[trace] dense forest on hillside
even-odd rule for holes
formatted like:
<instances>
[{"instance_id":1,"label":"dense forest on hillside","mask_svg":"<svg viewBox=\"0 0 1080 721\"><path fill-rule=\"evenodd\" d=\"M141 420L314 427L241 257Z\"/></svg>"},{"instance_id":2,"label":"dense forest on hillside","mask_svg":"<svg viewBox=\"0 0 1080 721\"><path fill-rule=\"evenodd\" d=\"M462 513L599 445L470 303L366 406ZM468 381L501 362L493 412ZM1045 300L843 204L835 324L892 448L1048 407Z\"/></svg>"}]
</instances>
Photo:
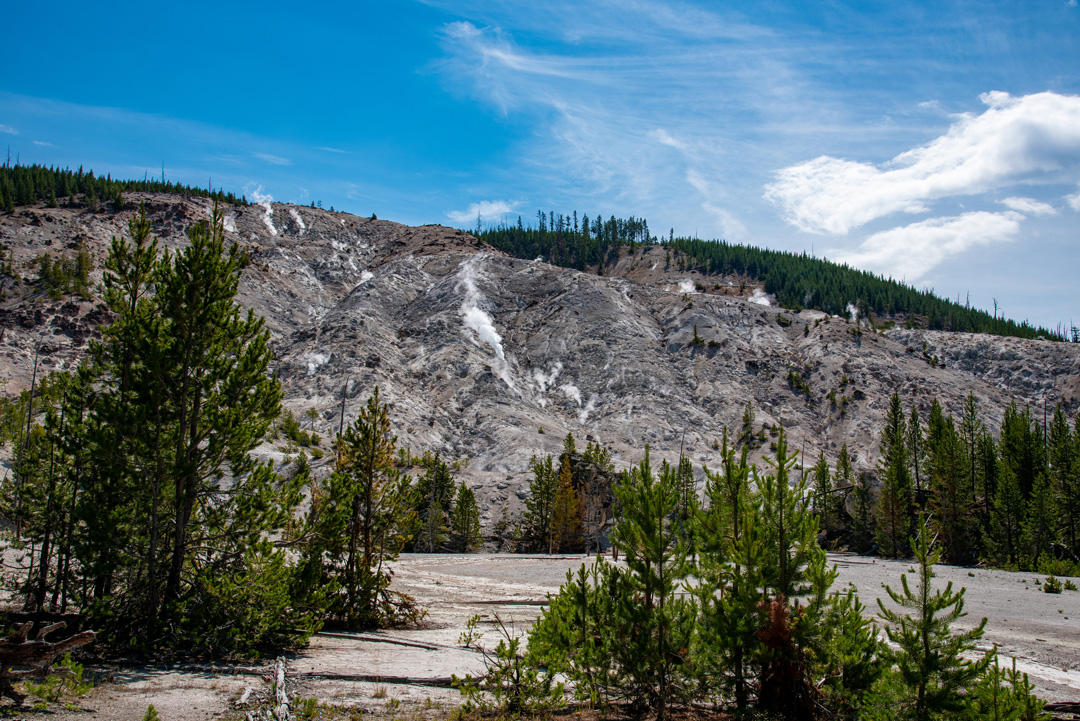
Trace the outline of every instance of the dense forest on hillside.
<instances>
[{"instance_id":1,"label":"dense forest on hillside","mask_svg":"<svg viewBox=\"0 0 1080 721\"><path fill-rule=\"evenodd\" d=\"M219 202L235 205L247 205L246 197L238 198L231 192L198 188L160 179L147 177L142 180L113 180L110 175L96 177L92 170L84 172L81 165L78 170L40 165L13 165L5 164L0 167L0 208L9 213L13 212L15 207L45 203L52 207L59 207L60 203L73 206L80 195L83 202L93 213L101 209L107 201L115 211L124 207L123 192L157 192L211 198Z\"/></svg>"},{"instance_id":2,"label":"dense forest on hillside","mask_svg":"<svg viewBox=\"0 0 1080 721\"><path fill-rule=\"evenodd\" d=\"M878 275L807 255L694 238L650 236L647 220L640 218L623 219L581 216L575 211L572 215L538 212L536 228L524 225L520 217L516 225L502 225L480 231L479 238L498 249L521 258L543 257L552 264L603 273L605 266L616 261L621 247L633 254L643 245L658 244L667 249L667 265L683 271L696 271L709 275L739 275L762 281L767 292L775 295L780 305L792 309L811 308L837 315L850 315L850 307L857 309L861 317L880 316L887 318L905 316L909 322L936 330L982 333L1027 338L1080 341L1080 329L1060 327L1054 330L1016 321L936 296L932 289L921 290Z\"/></svg>"}]
</instances>

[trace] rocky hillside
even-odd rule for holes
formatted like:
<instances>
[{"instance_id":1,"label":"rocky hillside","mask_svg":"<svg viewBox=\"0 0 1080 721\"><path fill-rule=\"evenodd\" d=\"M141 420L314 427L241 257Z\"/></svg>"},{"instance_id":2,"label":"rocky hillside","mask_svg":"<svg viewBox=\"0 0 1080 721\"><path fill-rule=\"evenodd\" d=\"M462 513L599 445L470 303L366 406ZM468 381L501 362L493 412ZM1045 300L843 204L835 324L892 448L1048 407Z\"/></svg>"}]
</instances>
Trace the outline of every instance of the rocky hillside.
<instances>
[{"instance_id":1,"label":"rocky hillside","mask_svg":"<svg viewBox=\"0 0 1080 721\"><path fill-rule=\"evenodd\" d=\"M637 461L648 443L656 456L676 459L681 444L696 464L717 465L716 443L725 424L736 428L749 401L765 436L780 422L810 463L822 449L832 462L845 440L862 469L872 468L889 395L895 390L925 411L935 396L957 415L969 391L979 399L985 422L995 428L1010 400L1040 406L1066 402L1072 418L1080 405L1080 345L903 329L877 330L811 310L794 314L775 307L755 284L668 270L662 247L625 255L601 277L509 257L483 246L470 235L440 226L408 227L391 222L278 203L226 208L226 232L250 253L239 299L264 317L275 338L276 371L284 384L287 405L307 428L307 409L319 412L314 427L325 439L336 433L344 388L346 423L376 384L392 406L399 442L417 455L428 449L468 463L459 474L473 485L487 521L495 520L505 505L517 509L529 483L528 462L533 454L556 453L566 432L610 446L619 467ZM6 278L0 312L0 376L9 395L29 385L36 346L43 370L72 368L106 314L93 300L49 300L32 282L17 282ZM0 216L0 242L25 281L37 278L31 261L42 253L71 256L82 243L92 254L98 281L111 236L124 233L133 209L112 215L39 207ZM210 215L209 201L165 195L135 195L128 205L143 202L165 247L180 246L187 226ZM280 459L290 451L279 441L261 451Z\"/></svg>"}]
</instances>

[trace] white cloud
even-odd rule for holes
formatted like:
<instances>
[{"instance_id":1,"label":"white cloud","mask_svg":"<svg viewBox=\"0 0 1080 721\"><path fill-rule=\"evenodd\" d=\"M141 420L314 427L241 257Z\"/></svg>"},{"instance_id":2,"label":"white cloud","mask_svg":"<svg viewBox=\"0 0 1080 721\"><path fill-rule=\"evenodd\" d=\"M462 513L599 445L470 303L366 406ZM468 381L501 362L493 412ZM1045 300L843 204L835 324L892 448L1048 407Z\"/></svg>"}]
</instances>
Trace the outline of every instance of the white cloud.
<instances>
[{"instance_id":1,"label":"white cloud","mask_svg":"<svg viewBox=\"0 0 1080 721\"><path fill-rule=\"evenodd\" d=\"M917 281L942 262L973 247L1011 241L1015 238L1025 217L1014 211L995 213L977 211L957 216L931 219L873 234L865 239L855 251L842 251L833 253L834 260L912 283Z\"/></svg>"},{"instance_id":2,"label":"white cloud","mask_svg":"<svg viewBox=\"0 0 1080 721\"><path fill-rule=\"evenodd\" d=\"M18 131L14 128L8 125L0 124L0 133L8 134L13 135L19 135Z\"/></svg>"},{"instance_id":3,"label":"white cloud","mask_svg":"<svg viewBox=\"0 0 1080 721\"><path fill-rule=\"evenodd\" d=\"M284 166L293 164L290 159L279 156L257 152L252 156L274 165Z\"/></svg>"},{"instance_id":4,"label":"white cloud","mask_svg":"<svg viewBox=\"0 0 1080 721\"><path fill-rule=\"evenodd\" d=\"M327 152L339 154L349 154L349 151L341 149L331 147L323 146L319 146L315 148L315 149Z\"/></svg>"},{"instance_id":5,"label":"white cloud","mask_svg":"<svg viewBox=\"0 0 1080 721\"><path fill-rule=\"evenodd\" d=\"M1031 215L1044 216L1049 216L1056 215L1058 211L1052 206L1046 203L1030 198L1024 197L1009 197L1000 201L1000 203L1013 210Z\"/></svg>"},{"instance_id":6,"label":"white cloud","mask_svg":"<svg viewBox=\"0 0 1080 721\"><path fill-rule=\"evenodd\" d=\"M928 211L927 202L946 197L972 195L1018 184L1041 184L1080 180L1080 96L1068 96L1047 92L1015 98L1003 92L989 92L980 97L989 108L980 115L964 114L958 117L946 134L927 144L902 153L881 166L825 156L778 171L776 181L766 186L765 197L780 207L786 221L804 231L844 235L870 221L898 212L919 213Z\"/></svg>"},{"instance_id":7,"label":"white cloud","mask_svg":"<svg viewBox=\"0 0 1080 721\"><path fill-rule=\"evenodd\" d=\"M1073 210L1080 211L1080 190L1076 193L1065 197L1066 202Z\"/></svg>"},{"instance_id":8,"label":"white cloud","mask_svg":"<svg viewBox=\"0 0 1080 721\"><path fill-rule=\"evenodd\" d=\"M435 67L455 89L472 95L504 113L533 117L536 133L522 144L515 165L543 187L559 187L565 196L633 209L653 221L654 229L675 226L676 233L744 240L750 237L741 218L760 183L732 183L733 169L761 168L760 148L772 154L779 125L805 132L806 116L823 119L830 114L818 111L819 96L792 79L803 56L791 39L745 21L742 14L648 0L607 0L583 4L556 0L530 9L527 25L515 25L520 18L500 4L479 0L465 8L439 0L425 0L481 19L451 23L443 27L442 39L447 55ZM755 146L738 128L748 121L770 142ZM601 34L575 34L564 18L575 16L574 27L604 27ZM515 43L515 30L526 38L546 37L550 43Z\"/></svg>"},{"instance_id":9,"label":"white cloud","mask_svg":"<svg viewBox=\"0 0 1080 721\"><path fill-rule=\"evenodd\" d=\"M674 138L664 129L659 128L649 131L647 134L648 137L664 145L680 150L686 149L685 144Z\"/></svg>"},{"instance_id":10,"label":"white cloud","mask_svg":"<svg viewBox=\"0 0 1080 721\"><path fill-rule=\"evenodd\" d=\"M470 204L467 210L459 211L450 211L446 214L453 222L464 224L474 224L478 217L485 223L490 223L500 220L502 216L513 211L514 204L507 201L497 200L495 201L484 201Z\"/></svg>"},{"instance_id":11,"label":"white cloud","mask_svg":"<svg viewBox=\"0 0 1080 721\"><path fill-rule=\"evenodd\" d=\"M44 141L33 140L32 143L37 146L42 147L57 148L57 146L52 143Z\"/></svg>"}]
</instances>

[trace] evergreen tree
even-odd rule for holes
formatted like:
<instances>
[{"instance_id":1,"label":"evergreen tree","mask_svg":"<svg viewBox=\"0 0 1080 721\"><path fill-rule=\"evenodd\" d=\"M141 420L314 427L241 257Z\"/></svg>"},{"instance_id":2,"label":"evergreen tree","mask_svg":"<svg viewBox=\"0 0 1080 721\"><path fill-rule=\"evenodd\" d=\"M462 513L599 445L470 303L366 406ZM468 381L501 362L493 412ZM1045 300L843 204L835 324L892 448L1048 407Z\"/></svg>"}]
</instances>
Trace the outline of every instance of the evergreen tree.
<instances>
[{"instance_id":1,"label":"evergreen tree","mask_svg":"<svg viewBox=\"0 0 1080 721\"><path fill-rule=\"evenodd\" d=\"M579 499L573 480L568 455L566 455L559 474L551 515L548 553L568 552L580 545L582 534Z\"/></svg>"},{"instance_id":2,"label":"evergreen tree","mask_svg":"<svg viewBox=\"0 0 1080 721\"><path fill-rule=\"evenodd\" d=\"M1057 515L1057 506L1050 481L1042 474L1036 478L1032 493L1026 508L1022 529L1022 536L1026 559L1022 559L1030 570L1038 570L1040 561L1050 552L1051 545L1056 541Z\"/></svg>"},{"instance_id":3,"label":"evergreen tree","mask_svg":"<svg viewBox=\"0 0 1080 721\"><path fill-rule=\"evenodd\" d=\"M533 456L530 461L530 467L534 475L529 488L529 495L525 502L526 507L522 524L523 535L522 544L525 550L546 552L551 546L552 518L559 481L559 476L554 470L551 456L547 455L543 460Z\"/></svg>"},{"instance_id":4,"label":"evergreen tree","mask_svg":"<svg viewBox=\"0 0 1080 721\"><path fill-rule=\"evenodd\" d=\"M875 519L873 513L874 506L870 488L870 477L865 473L860 473L852 492L853 502L852 533L856 548L860 553L868 551L874 542L875 536Z\"/></svg>"},{"instance_id":5,"label":"evergreen tree","mask_svg":"<svg viewBox=\"0 0 1080 721\"><path fill-rule=\"evenodd\" d=\"M908 584L907 574L902 575L902 594L886 586L886 592L900 610L888 609L879 598L880 617L887 623L886 632L890 641L898 648L891 654L909 694L902 714L917 721L928 721L941 715L961 713L965 706L965 693L970 690L988 667L992 651L979 660L970 661L963 654L975 650L977 640L983 636L986 618L974 629L959 633L951 632L951 624L964 615L964 589L953 593L951 581L944 590L932 590L933 566L940 559L940 552L931 549L925 530L911 543L917 564L915 589Z\"/></svg>"},{"instance_id":6,"label":"evergreen tree","mask_svg":"<svg viewBox=\"0 0 1080 721\"><path fill-rule=\"evenodd\" d=\"M965 564L972 561L973 535L974 525L971 510L973 506L968 494L969 467L965 440L957 433L951 415L946 421L943 431L932 452L931 507L933 511L933 527L938 535L942 550L947 561L954 564Z\"/></svg>"},{"instance_id":7,"label":"evergreen tree","mask_svg":"<svg viewBox=\"0 0 1080 721\"><path fill-rule=\"evenodd\" d=\"M752 445L754 437L754 430L755 416L752 403L751 401L747 401L743 414L740 433L738 441L740 445L748 446Z\"/></svg>"},{"instance_id":8,"label":"evergreen tree","mask_svg":"<svg viewBox=\"0 0 1080 721\"><path fill-rule=\"evenodd\" d=\"M417 512L420 528L414 545L414 549L432 553L442 550L449 531L450 515L455 496L455 481L448 465L437 451L433 458L425 462L425 472L417 481L414 494L417 504Z\"/></svg>"},{"instance_id":9,"label":"evergreen tree","mask_svg":"<svg viewBox=\"0 0 1080 721\"><path fill-rule=\"evenodd\" d=\"M239 274L236 248L224 248L221 213L215 210L210 221L189 230L190 245L161 259L143 213L129 223L130 239L114 237L103 280L104 300L114 317L73 379L65 385L58 418L45 421L49 436L44 507L55 520L43 546L34 596L36 606L76 604L101 632L102 641L148 650L166 643L214 655L282 642L293 628L312 629L317 621L288 600L288 557L269 538L281 534L302 496L294 483L280 483L269 464L257 462L249 455L280 410L281 387L269 373L269 335L258 318L242 315L234 300Z\"/></svg>"},{"instance_id":10,"label":"evergreen tree","mask_svg":"<svg viewBox=\"0 0 1080 721\"><path fill-rule=\"evenodd\" d=\"M972 506L976 505L979 487L977 455L978 447L978 440L982 432L982 424L979 418L978 402L973 393L969 392L965 402L959 430L964 446L966 463L964 467L964 475Z\"/></svg>"},{"instance_id":11,"label":"evergreen tree","mask_svg":"<svg viewBox=\"0 0 1080 721\"><path fill-rule=\"evenodd\" d=\"M814 505L819 519L818 523L820 528L827 533L833 528L835 523L839 520L838 516L834 511L836 505L833 490L832 478L828 464L823 451L820 451L818 460L812 471L813 479Z\"/></svg>"},{"instance_id":12,"label":"evergreen tree","mask_svg":"<svg viewBox=\"0 0 1080 721\"><path fill-rule=\"evenodd\" d=\"M695 674L700 685L707 689L718 688L733 694L736 710L742 713L749 711L752 673L751 666L758 640L756 634L762 626L764 541L754 510L746 445L742 447L737 461L735 448L730 445L725 427L721 452L722 466L718 474L704 468L706 505L696 514L695 535L700 554L696 572L700 579L697 589L700 619L692 648Z\"/></svg>"},{"instance_id":13,"label":"evergreen tree","mask_svg":"<svg viewBox=\"0 0 1080 721\"><path fill-rule=\"evenodd\" d=\"M650 708L661 721L671 700L683 693L679 674L690 639L690 604L675 592L689 572L685 543L671 520L677 505L676 473L670 468L658 478L653 473L647 447L645 459L627 472L627 481L615 489L623 511L612 532L613 541L625 555L626 569L621 579L627 588L619 596L619 626L613 630L623 642L618 645L617 657L624 693L638 705Z\"/></svg>"},{"instance_id":14,"label":"evergreen tree","mask_svg":"<svg viewBox=\"0 0 1080 721\"><path fill-rule=\"evenodd\" d=\"M1019 566L1022 534L1025 516L1025 503L1021 493L1018 481L1011 465L1003 463L1000 468L996 492L993 500L991 522L999 559L1015 566Z\"/></svg>"},{"instance_id":15,"label":"evergreen tree","mask_svg":"<svg viewBox=\"0 0 1080 721\"><path fill-rule=\"evenodd\" d=\"M1075 438L1070 429L1063 407L1059 404L1056 408L1049 429L1048 439L1050 463L1050 477L1052 481L1052 494L1058 501L1058 527L1061 531L1060 536L1074 554L1080 549L1078 545L1080 538L1080 438Z\"/></svg>"},{"instance_id":16,"label":"evergreen tree","mask_svg":"<svg viewBox=\"0 0 1080 721\"><path fill-rule=\"evenodd\" d=\"M478 506L473 491L463 481L459 486L452 513L450 524L455 550L468 553L477 549L482 542L479 513Z\"/></svg>"},{"instance_id":17,"label":"evergreen tree","mask_svg":"<svg viewBox=\"0 0 1080 721\"><path fill-rule=\"evenodd\" d=\"M914 479L916 504L921 502L923 491L922 477L921 470L925 454L924 437L917 406L913 404L907 427L907 447Z\"/></svg>"},{"instance_id":18,"label":"evergreen tree","mask_svg":"<svg viewBox=\"0 0 1080 721\"><path fill-rule=\"evenodd\" d=\"M412 599L389 591L391 574L388 566L398 555L416 529L415 502L408 477L394 466L396 439L391 433L388 405L382 402L377 386L356 418L338 439L338 457L335 471L316 492L312 504L313 542L307 549L308 574L314 573L339 589L331 598L330 615L353 628L392 625L415 621L420 614Z\"/></svg>"},{"instance_id":19,"label":"evergreen tree","mask_svg":"<svg viewBox=\"0 0 1080 721\"><path fill-rule=\"evenodd\" d=\"M907 463L905 419L903 414L899 394L894 392L891 398L885 426L882 432L881 446L882 458L881 472L883 483L877 507L876 519L878 544L887 555L896 558L902 553L904 539L909 535L911 526L912 500L912 488Z\"/></svg>"}]
</instances>

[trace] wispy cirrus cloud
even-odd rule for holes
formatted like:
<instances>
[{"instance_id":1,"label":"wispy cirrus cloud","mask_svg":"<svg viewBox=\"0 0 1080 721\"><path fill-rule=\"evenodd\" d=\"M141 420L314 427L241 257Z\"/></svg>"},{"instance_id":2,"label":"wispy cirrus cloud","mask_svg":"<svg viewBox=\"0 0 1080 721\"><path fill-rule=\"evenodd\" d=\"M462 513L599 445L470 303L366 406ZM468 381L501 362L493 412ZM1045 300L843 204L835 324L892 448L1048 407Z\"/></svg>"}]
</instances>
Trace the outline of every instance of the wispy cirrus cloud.
<instances>
[{"instance_id":1,"label":"wispy cirrus cloud","mask_svg":"<svg viewBox=\"0 0 1080 721\"><path fill-rule=\"evenodd\" d=\"M57 148L57 146L52 143L45 141L33 140L32 143L33 144L40 147L53 148Z\"/></svg>"},{"instance_id":2,"label":"wispy cirrus cloud","mask_svg":"<svg viewBox=\"0 0 1080 721\"><path fill-rule=\"evenodd\" d=\"M923 213L929 210L928 203L940 198L974 195L1020 184L1043 184L1080 181L1080 97L1046 92L1016 98L1002 92L989 92L980 97L989 108L980 115L966 114L959 116L947 133L924 145L904 152L881 166L826 156L778 171L776 180L766 187L765 197L781 208L785 220L801 230L814 233L843 235L876 219L899 213Z\"/></svg>"},{"instance_id":3,"label":"wispy cirrus cloud","mask_svg":"<svg viewBox=\"0 0 1080 721\"><path fill-rule=\"evenodd\" d=\"M259 152L256 152L251 155L256 158L264 161L273 165L284 166L292 165L292 161L288 158L271 154Z\"/></svg>"},{"instance_id":4,"label":"wispy cirrus cloud","mask_svg":"<svg viewBox=\"0 0 1080 721\"><path fill-rule=\"evenodd\" d=\"M512 212L517 204L502 200L489 201L485 200L477 203L471 203L466 210L450 211L446 213L447 217L458 224L474 224L479 218L482 223L493 223L499 220L505 215Z\"/></svg>"},{"instance_id":5,"label":"wispy cirrus cloud","mask_svg":"<svg viewBox=\"0 0 1080 721\"><path fill-rule=\"evenodd\" d=\"M17 135L20 133L15 128L8 125L0 124L0 133L12 135Z\"/></svg>"},{"instance_id":6,"label":"wispy cirrus cloud","mask_svg":"<svg viewBox=\"0 0 1080 721\"><path fill-rule=\"evenodd\" d=\"M514 25L512 15L487 2L455 3L452 11L470 14L470 19L447 23L441 35L446 56L434 66L456 91L472 95L511 118L533 118L535 135L519 146L519 166L528 167L535 178L581 201L592 199L662 222L678 220L678 232L691 233L698 228L705 237L730 236L745 232L746 201L732 192L731 169L760 167L748 158L763 146L751 147L744 137L747 119L765 135L784 124L801 128L807 114L826 121L832 117L828 112L795 113L796 104L814 105L817 94L807 91L795 69L800 48L768 29L705 6L640 0L632 2L550 3L530 14L528 28ZM604 27L603 33L576 33L577 27ZM751 193L745 183L738 184L740 192ZM571 27L564 20L569 14L576 18Z\"/></svg>"},{"instance_id":7,"label":"wispy cirrus cloud","mask_svg":"<svg viewBox=\"0 0 1080 721\"><path fill-rule=\"evenodd\" d=\"M914 283L921 279L931 270L948 259L961 254L974 247L1013 241L1018 236L1024 216L1014 211L996 213L978 211L951 217L935 218L872 234L852 251L840 251L830 254L833 260Z\"/></svg>"}]
</instances>

